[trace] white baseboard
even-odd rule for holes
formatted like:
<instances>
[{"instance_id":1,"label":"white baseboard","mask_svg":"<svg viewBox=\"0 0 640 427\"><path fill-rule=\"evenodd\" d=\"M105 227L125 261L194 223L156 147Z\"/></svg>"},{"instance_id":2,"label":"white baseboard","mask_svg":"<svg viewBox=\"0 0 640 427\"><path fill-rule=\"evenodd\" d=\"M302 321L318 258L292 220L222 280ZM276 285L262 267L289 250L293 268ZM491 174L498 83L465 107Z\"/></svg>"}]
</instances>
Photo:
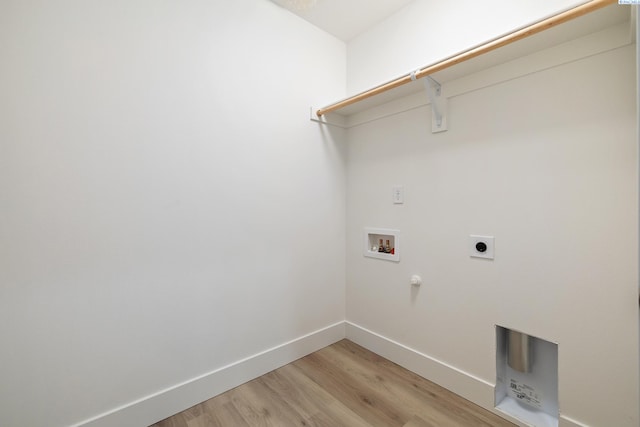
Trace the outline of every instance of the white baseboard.
<instances>
[{"instance_id":1,"label":"white baseboard","mask_svg":"<svg viewBox=\"0 0 640 427\"><path fill-rule=\"evenodd\" d=\"M559 427L589 427L588 425L581 423L566 416L560 415L559 423Z\"/></svg>"},{"instance_id":2,"label":"white baseboard","mask_svg":"<svg viewBox=\"0 0 640 427\"><path fill-rule=\"evenodd\" d=\"M345 337L345 325L342 321L249 357L196 378L187 381L79 423L71 427L141 427L148 426L226 391L334 343Z\"/></svg>"},{"instance_id":3,"label":"white baseboard","mask_svg":"<svg viewBox=\"0 0 640 427\"><path fill-rule=\"evenodd\" d=\"M385 337L360 326L346 321L346 338L379 355L447 389L497 415L510 421L519 426L527 425L499 411L494 408L494 391L495 385L462 370Z\"/></svg>"},{"instance_id":4,"label":"white baseboard","mask_svg":"<svg viewBox=\"0 0 640 427\"><path fill-rule=\"evenodd\" d=\"M213 371L143 398L76 424L70 427L145 427L186 409L336 342L346 338L383 357L427 379L436 383L482 407L520 426L527 425L494 409L494 389L495 385L436 359L348 321L342 321ZM562 415L561 415L559 427L589 427Z\"/></svg>"}]
</instances>

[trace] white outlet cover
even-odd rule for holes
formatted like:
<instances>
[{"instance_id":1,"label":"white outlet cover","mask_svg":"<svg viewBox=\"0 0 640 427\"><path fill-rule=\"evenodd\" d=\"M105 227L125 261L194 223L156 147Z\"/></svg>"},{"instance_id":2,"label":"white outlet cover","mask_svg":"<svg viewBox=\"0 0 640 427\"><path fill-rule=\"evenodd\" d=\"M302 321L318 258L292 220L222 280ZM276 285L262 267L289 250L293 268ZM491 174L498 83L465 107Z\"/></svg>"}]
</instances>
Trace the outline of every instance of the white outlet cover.
<instances>
[{"instance_id":1,"label":"white outlet cover","mask_svg":"<svg viewBox=\"0 0 640 427\"><path fill-rule=\"evenodd\" d=\"M489 259L494 259L494 236L469 235L469 255L473 257ZM478 249L478 244L484 243L486 246L486 250L482 251Z\"/></svg>"},{"instance_id":2,"label":"white outlet cover","mask_svg":"<svg viewBox=\"0 0 640 427\"><path fill-rule=\"evenodd\" d=\"M393 194L392 195L392 199L394 204L403 204L404 202L404 187L402 186L394 186L392 189Z\"/></svg>"}]
</instances>

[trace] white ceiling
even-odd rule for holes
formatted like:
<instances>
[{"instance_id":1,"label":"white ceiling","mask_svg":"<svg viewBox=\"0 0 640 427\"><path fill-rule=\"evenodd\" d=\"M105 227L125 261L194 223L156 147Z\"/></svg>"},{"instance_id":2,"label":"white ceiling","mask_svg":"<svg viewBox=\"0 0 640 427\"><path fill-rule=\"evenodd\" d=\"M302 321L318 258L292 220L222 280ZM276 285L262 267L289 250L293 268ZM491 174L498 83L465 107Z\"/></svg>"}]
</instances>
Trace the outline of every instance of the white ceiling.
<instances>
[{"instance_id":1,"label":"white ceiling","mask_svg":"<svg viewBox=\"0 0 640 427\"><path fill-rule=\"evenodd\" d=\"M307 9L297 9L291 5L292 0L270 0L275 3L286 8L316 26L346 42L397 11L414 0L317 0L313 6Z\"/></svg>"}]
</instances>

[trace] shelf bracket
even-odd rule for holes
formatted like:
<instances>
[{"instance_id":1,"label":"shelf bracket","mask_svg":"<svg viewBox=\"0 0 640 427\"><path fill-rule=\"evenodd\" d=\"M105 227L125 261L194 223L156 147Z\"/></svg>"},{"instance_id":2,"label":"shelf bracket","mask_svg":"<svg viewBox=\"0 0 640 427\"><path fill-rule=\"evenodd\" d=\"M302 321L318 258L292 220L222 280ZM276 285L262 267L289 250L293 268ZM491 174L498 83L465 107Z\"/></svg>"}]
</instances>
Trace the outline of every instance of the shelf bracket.
<instances>
[{"instance_id":1,"label":"shelf bracket","mask_svg":"<svg viewBox=\"0 0 640 427\"><path fill-rule=\"evenodd\" d=\"M344 117L338 114L327 113L321 116L317 115L318 108L314 108L313 105L310 109L310 121L316 122L321 124L338 127L344 129L348 128L346 121Z\"/></svg>"},{"instance_id":2,"label":"shelf bracket","mask_svg":"<svg viewBox=\"0 0 640 427\"><path fill-rule=\"evenodd\" d=\"M448 130L446 110L447 110L447 99L442 94L442 85L430 76L426 76L422 81L426 91L431 106L432 114L432 133L444 132ZM411 80L413 81L417 80L416 75L416 71L411 73Z\"/></svg>"}]
</instances>

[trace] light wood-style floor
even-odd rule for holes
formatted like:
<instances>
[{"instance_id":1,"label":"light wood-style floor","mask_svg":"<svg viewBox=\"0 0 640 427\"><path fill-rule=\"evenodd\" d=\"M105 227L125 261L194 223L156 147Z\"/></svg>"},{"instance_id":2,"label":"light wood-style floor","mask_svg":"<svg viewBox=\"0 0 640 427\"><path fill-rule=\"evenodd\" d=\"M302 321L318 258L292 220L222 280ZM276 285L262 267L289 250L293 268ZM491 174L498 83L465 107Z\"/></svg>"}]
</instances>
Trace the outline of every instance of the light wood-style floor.
<instances>
[{"instance_id":1,"label":"light wood-style floor","mask_svg":"<svg viewBox=\"0 0 640 427\"><path fill-rule=\"evenodd\" d=\"M509 426L514 425L437 385L347 340L343 340L155 424L151 427L222 427L261 426L286 427L290 426L357 427L386 426L410 427Z\"/></svg>"}]
</instances>

